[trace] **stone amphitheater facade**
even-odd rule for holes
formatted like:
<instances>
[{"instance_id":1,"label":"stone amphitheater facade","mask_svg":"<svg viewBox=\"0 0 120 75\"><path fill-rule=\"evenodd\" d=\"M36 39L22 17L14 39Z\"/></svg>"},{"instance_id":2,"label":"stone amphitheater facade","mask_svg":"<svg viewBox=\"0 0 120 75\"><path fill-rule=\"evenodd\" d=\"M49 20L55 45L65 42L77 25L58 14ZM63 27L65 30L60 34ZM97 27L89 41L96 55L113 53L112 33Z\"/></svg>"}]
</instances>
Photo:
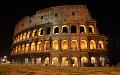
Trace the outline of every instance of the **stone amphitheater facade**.
<instances>
[{"instance_id":1,"label":"stone amphitheater facade","mask_svg":"<svg viewBox=\"0 0 120 75\"><path fill-rule=\"evenodd\" d=\"M16 25L14 31L13 41L11 55L10 53L11 59L11 61L17 64L33 64L47 66L88 66L92 65L94 66L98 66L100 65L105 66L105 62L108 60L107 55L107 37L99 33L97 28L95 19L92 19L92 17L89 12L86 6L87 5L62 5L60 6L50 7L36 11L34 15L30 16L26 16L19 21Z\"/></svg>"}]
</instances>

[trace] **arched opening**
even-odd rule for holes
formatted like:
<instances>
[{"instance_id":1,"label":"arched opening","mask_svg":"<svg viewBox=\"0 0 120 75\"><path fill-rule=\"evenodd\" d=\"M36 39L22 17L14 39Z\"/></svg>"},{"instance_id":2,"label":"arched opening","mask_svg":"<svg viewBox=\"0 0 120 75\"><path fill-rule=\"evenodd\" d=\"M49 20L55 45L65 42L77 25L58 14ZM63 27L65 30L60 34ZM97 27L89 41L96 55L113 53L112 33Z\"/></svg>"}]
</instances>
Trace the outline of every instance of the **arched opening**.
<instances>
[{"instance_id":1,"label":"arched opening","mask_svg":"<svg viewBox=\"0 0 120 75\"><path fill-rule=\"evenodd\" d=\"M49 64L49 57L46 57L45 60L45 66L48 66Z\"/></svg>"},{"instance_id":2,"label":"arched opening","mask_svg":"<svg viewBox=\"0 0 120 75\"><path fill-rule=\"evenodd\" d=\"M100 66L105 66L105 58L104 57L100 57Z\"/></svg>"},{"instance_id":3,"label":"arched opening","mask_svg":"<svg viewBox=\"0 0 120 75\"><path fill-rule=\"evenodd\" d=\"M53 58L52 59L52 65L54 66L58 66L58 59L59 58L55 57Z\"/></svg>"},{"instance_id":4,"label":"arched opening","mask_svg":"<svg viewBox=\"0 0 120 75\"><path fill-rule=\"evenodd\" d=\"M41 28L40 31L40 36L44 35L43 34L43 28Z\"/></svg>"},{"instance_id":5,"label":"arched opening","mask_svg":"<svg viewBox=\"0 0 120 75\"><path fill-rule=\"evenodd\" d=\"M30 36L30 30L27 34L27 40Z\"/></svg>"},{"instance_id":6,"label":"arched opening","mask_svg":"<svg viewBox=\"0 0 120 75\"><path fill-rule=\"evenodd\" d=\"M89 33L94 33L94 28L91 24L89 27Z\"/></svg>"},{"instance_id":7,"label":"arched opening","mask_svg":"<svg viewBox=\"0 0 120 75\"><path fill-rule=\"evenodd\" d=\"M45 41L44 50L50 50L50 42L49 41Z\"/></svg>"},{"instance_id":8,"label":"arched opening","mask_svg":"<svg viewBox=\"0 0 120 75\"><path fill-rule=\"evenodd\" d=\"M17 41L19 41L19 35L17 38Z\"/></svg>"},{"instance_id":9,"label":"arched opening","mask_svg":"<svg viewBox=\"0 0 120 75\"><path fill-rule=\"evenodd\" d=\"M51 28L49 27L45 28L47 29L46 33L47 35L50 34Z\"/></svg>"},{"instance_id":10,"label":"arched opening","mask_svg":"<svg viewBox=\"0 0 120 75\"><path fill-rule=\"evenodd\" d=\"M63 57L62 60L62 66L67 66L68 64L68 58L67 57Z\"/></svg>"},{"instance_id":11,"label":"arched opening","mask_svg":"<svg viewBox=\"0 0 120 75\"><path fill-rule=\"evenodd\" d=\"M91 65L93 66L97 66L97 61L95 57L91 57Z\"/></svg>"},{"instance_id":12,"label":"arched opening","mask_svg":"<svg viewBox=\"0 0 120 75\"><path fill-rule=\"evenodd\" d=\"M22 33L20 36L20 40L22 40Z\"/></svg>"},{"instance_id":13,"label":"arched opening","mask_svg":"<svg viewBox=\"0 0 120 75\"><path fill-rule=\"evenodd\" d=\"M29 37L32 37L32 33L31 31Z\"/></svg>"},{"instance_id":14,"label":"arched opening","mask_svg":"<svg viewBox=\"0 0 120 75\"><path fill-rule=\"evenodd\" d=\"M43 42L38 42L37 45L37 50L43 50L42 43Z\"/></svg>"},{"instance_id":15,"label":"arched opening","mask_svg":"<svg viewBox=\"0 0 120 75\"><path fill-rule=\"evenodd\" d=\"M26 44L26 53L29 49L29 44Z\"/></svg>"},{"instance_id":16,"label":"arched opening","mask_svg":"<svg viewBox=\"0 0 120 75\"><path fill-rule=\"evenodd\" d=\"M21 50L21 45L19 45L18 52L22 51Z\"/></svg>"},{"instance_id":17,"label":"arched opening","mask_svg":"<svg viewBox=\"0 0 120 75\"><path fill-rule=\"evenodd\" d=\"M36 58L36 64L40 65L41 63L41 57L37 57L39 58Z\"/></svg>"},{"instance_id":18,"label":"arched opening","mask_svg":"<svg viewBox=\"0 0 120 75\"><path fill-rule=\"evenodd\" d=\"M59 29L58 26L54 26L54 34L58 34L59 33Z\"/></svg>"},{"instance_id":19,"label":"arched opening","mask_svg":"<svg viewBox=\"0 0 120 75\"><path fill-rule=\"evenodd\" d=\"M78 49L78 45L76 40L72 40L71 43L71 49Z\"/></svg>"},{"instance_id":20,"label":"arched opening","mask_svg":"<svg viewBox=\"0 0 120 75\"><path fill-rule=\"evenodd\" d=\"M34 34L34 36L37 36L37 31L35 31Z\"/></svg>"},{"instance_id":21,"label":"arched opening","mask_svg":"<svg viewBox=\"0 0 120 75\"><path fill-rule=\"evenodd\" d=\"M25 64L29 64L29 59L27 58L25 58Z\"/></svg>"},{"instance_id":22,"label":"arched opening","mask_svg":"<svg viewBox=\"0 0 120 75\"><path fill-rule=\"evenodd\" d=\"M74 68L74 66L78 67L78 62L77 57L73 57L71 58L72 60L72 64Z\"/></svg>"},{"instance_id":23,"label":"arched opening","mask_svg":"<svg viewBox=\"0 0 120 75\"><path fill-rule=\"evenodd\" d=\"M32 38L33 37L37 35L37 31L35 30L33 30L32 34Z\"/></svg>"},{"instance_id":24,"label":"arched opening","mask_svg":"<svg viewBox=\"0 0 120 75\"><path fill-rule=\"evenodd\" d=\"M82 57L81 60L81 66L87 66L88 60L88 58L86 57Z\"/></svg>"},{"instance_id":25,"label":"arched opening","mask_svg":"<svg viewBox=\"0 0 120 75\"><path fill-rule=\"evenodd\" d=\"M72 25L71 28L71 33L76 33L77 31L76 26Z\"/></svg>"},{"instance_id":26,"label":"arched opening","mask_svg":"<svg viewBox=\"0 0 120 75\"><path fill-rule=\"evenodd\" d=\"M24 52L25 48L25 47L24 43L22 46L22 50L20 51Z\"/></svg>"},{"instance_id":27,"label":"arched opening","mask_svg":"<svg viewBox=\"0 0 120 75\"><path fill-rule=\"evenodd\" d=\"M84 25L80 25L80 33L86 33L86 29Z\"/></svg>"},{"instance_id":28,"label":"arched opening","mask_svg":"<svg viewBox=\"0 0 120 75\"><path fill-rule=\"evenodd\" d=\"M81 49L87 49L87 44L86 40L81 40L80 45Z\"/></svg>"},{"instance_id":29,"label":"arched opening","mask_svg":"<svg viewBox=\"0 0 120 75\"><path fill-rule=\"evenodd\" d=\"M23 34L23 39L26 39L26 33Z\"/></svg>"},{"instance_id":30,"label":"arched opening","mask_svg":"<svg viewBox=\"0 0 120 75\"><path fill-rule=\"evenodd\" d=\"M90 49L96 49L96 44L94 40L90 40Z\"/></svg>"},{"instance_id":31,"label":"arched opening","mask_svg":"<svg viewBox=\"0 0 120 75\"><path fill-rule=\"evenodd\" d=\"M68 41L67 40L63 40L62 43L62 49L64 50L68 49Z\"/></svg>"},{"instance_id":32,"label":"arched opening","mask_svg":"<svg viewBox=\"0 0 120 75\"><path fill-rule=\"evenodd\" d=\"M58 50L58 42L59 41L55 40L53 42L53 49Z\"/></svg>"},{"instance_id":33,"label":"arched opening","mask_svg":"<svg viewBox=\"0 0 120 75\"><path fill-rule=\"evenodd\" d=\"M16 46L15 54L16 53L18 52L18 46Z\"/></svg>"},{"instance_id":34,"label":"arched opening","mask_svg":"<svg viewBox=\"0 0 120 75\"><path fill-rule=\"evenodd\" d=\"M31 46L31 51L34 51L35 49L35 43L32 43Z\"/></svg>"},{"instance_id":35,"label":"arched opening","mask_svg":"<svg viewBox=\"0 0 120 75\"><path fill-rule=\"evenodd\" d=\"M66 25L63 25L62 28L62 32L64 33L68 33L68 29Z\"/></svg>"},{"instance_id":36,"label":"arched opening","mask_svg":"<svg viewBox=\"0 0 120 75\"><path fill-rule=\"evenodd\" d=\"M98 49L104 49L103 41L99 41L98 44Z\"/></svg>"},{"instance_id":37,"label":"arched opening","mask_svg":"<svg viewBox=\"0 0 120 75\"><path fill-rule=\"evenodd\" d=\"M93 33L92 30L91 26L90 28L89 26L89 33Z\"/></svg>"},{"instance_id":38,"label":"arched opening","mask_svg":"<svg viewBox=\"0 0 120 75\"><path fill-rule=\"evenodd\" d=\"M43 28L40 28L38 34L38 36L42 36L43 34Z\"/></svg>"}]
</instances>

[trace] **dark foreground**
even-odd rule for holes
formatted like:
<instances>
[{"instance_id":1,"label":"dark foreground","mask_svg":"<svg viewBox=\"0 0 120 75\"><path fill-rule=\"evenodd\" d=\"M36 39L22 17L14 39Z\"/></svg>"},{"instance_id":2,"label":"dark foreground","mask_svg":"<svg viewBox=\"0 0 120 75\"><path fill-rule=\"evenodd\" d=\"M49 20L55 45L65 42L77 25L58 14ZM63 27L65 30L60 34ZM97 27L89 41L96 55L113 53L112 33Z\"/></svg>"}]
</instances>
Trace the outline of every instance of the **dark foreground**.
<instances>
[{"instance_id":1,"label":"dark foreground","mask_svg":"<svg viewBox=\"0 0 120 75\"><path fill-rule=\"evenodd\" d=\"M60 67L46 66L46 67L35 65L23 65L7 64L0 64L0 75L120 75L120 67Z\"/></svg>"}]
</instances>

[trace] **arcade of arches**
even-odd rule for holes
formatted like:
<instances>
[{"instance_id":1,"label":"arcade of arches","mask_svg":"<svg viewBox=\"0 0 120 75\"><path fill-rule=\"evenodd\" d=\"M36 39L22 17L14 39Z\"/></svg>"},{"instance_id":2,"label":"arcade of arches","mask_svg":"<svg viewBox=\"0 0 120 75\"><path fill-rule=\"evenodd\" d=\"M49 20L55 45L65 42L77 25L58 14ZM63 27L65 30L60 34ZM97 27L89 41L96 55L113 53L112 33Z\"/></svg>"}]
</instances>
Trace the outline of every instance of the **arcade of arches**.
<instances>
[{"instance_id":1,"label":"arcade of arches","mask_svg":"<svg viewBox=\"0 0 120 75\"><path fill-rule=\"evenodd\" d=\"M82 58L74 57L74 56L70 58L70 57L63 56L62 58L58 57L55 56L54 58L53 56L51 60L50 57L44 57L46 58L40 57L35 57L37 58L34 57L30 59L31 58L26 58L24 59L24 63L22 64L31 64L32 63L33 64L47 66L51 66L49 65L54 66L71 66L75 67L82 66L80 67L90 66L90 64L93 66L98 66L100 64L101 66L105 66L106 62L105 60L108 58L104 57L101 57L97 58L92 56L91 58L90 56L90 60L88 57L84 56L80 57ZM99 63L97 62L99 61L102 63Z\"/></svg>"}]
</instances>

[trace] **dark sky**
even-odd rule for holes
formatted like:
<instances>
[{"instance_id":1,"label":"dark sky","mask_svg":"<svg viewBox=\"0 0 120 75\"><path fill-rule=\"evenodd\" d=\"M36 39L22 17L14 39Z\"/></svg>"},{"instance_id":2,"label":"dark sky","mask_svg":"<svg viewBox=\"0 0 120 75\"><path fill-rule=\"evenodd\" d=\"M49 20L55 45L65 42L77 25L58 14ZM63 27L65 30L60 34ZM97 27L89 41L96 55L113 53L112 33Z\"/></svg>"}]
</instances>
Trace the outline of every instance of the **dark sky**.
<instances>
[{"instance_id":1,"label":"dark sky","mask_svg":"<svg viewBox=\"0 0 120 75\"><path fill-rule=\"evenodd\" d=\"M115 37L111 39L114 40L117 36L118 40L120 40L119 38L120 34L119 28L120 22L120 13L119 11L120 9L118 5L119 2L115 2L115 0L30 0L26 1L18 0L13 1L11 0L3 0L3 3L2 0L1 0L0 5L0 53L5 52L9 52L11 47L13 34L14 27L15 25L22 17L33 14L36 10L40 10L40 9L52 6L60 5L65 4L86 4L88 9L90 12L93 18L96 19L97 23L97 25L98 29L101 34L108 34L112 36L113 37ZM118 43L120 44L119 42ZM118 46L119 48L119 45Z\"/></svg>"}]
</instances>

